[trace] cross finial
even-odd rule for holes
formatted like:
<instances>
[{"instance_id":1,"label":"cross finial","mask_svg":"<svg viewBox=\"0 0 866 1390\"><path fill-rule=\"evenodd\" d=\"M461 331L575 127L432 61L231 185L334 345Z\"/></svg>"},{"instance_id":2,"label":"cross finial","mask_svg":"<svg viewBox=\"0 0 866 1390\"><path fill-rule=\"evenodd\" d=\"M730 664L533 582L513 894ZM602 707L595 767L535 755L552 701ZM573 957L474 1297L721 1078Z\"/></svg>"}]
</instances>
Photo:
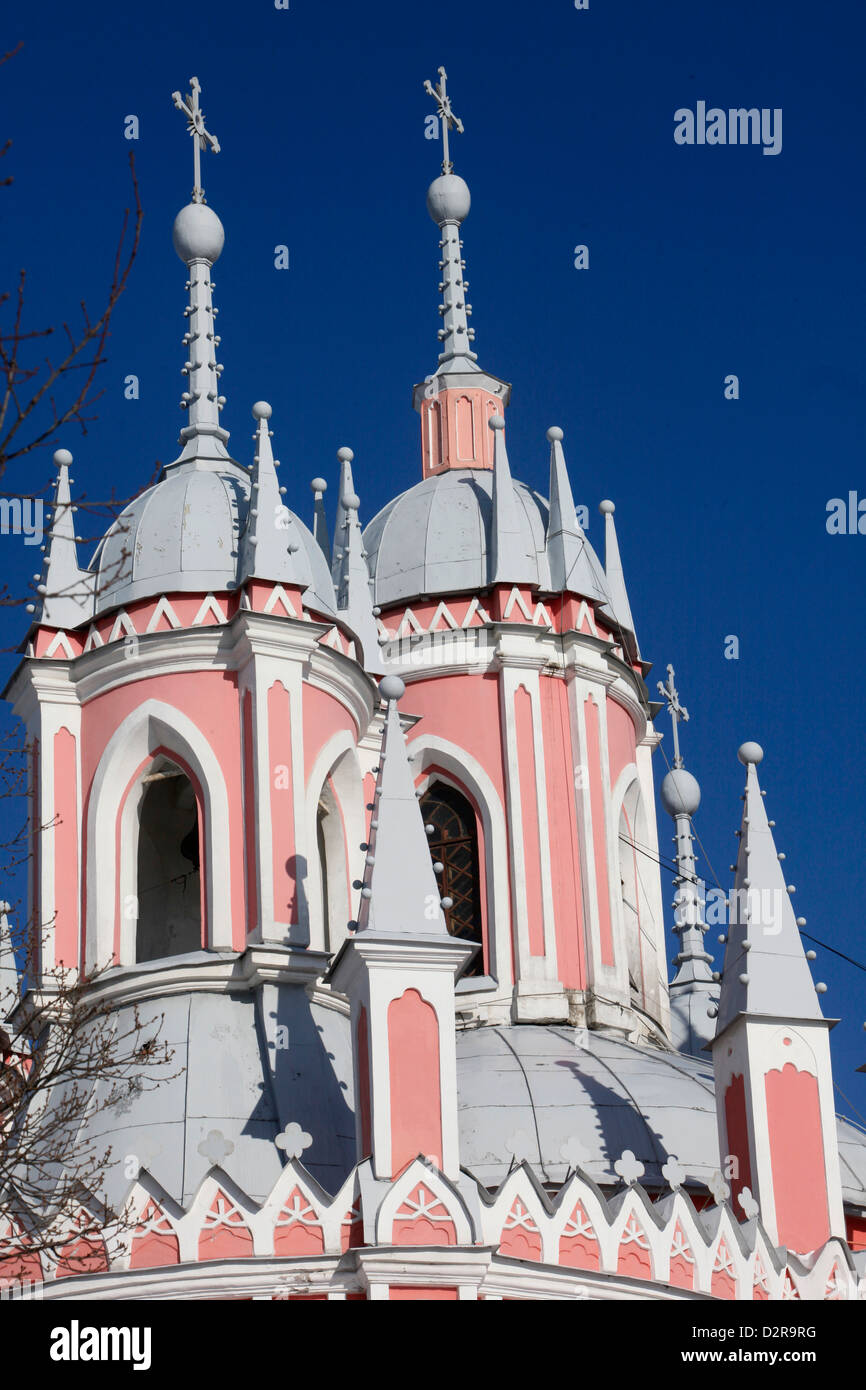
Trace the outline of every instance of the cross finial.
<instances>
[{"instance_id":1,"label":"cross finial","mask_svg":"<svg viewBox=\"0 0 866 1390\"><path fill-rule=\"evenodd\" d=\"M193 137L194 157L194 186L192 192L192 202L197 203L204 203L205 199L201 181L200 152L209 146L214 154L219 153L220 149L219 141L205 128L204 115L199 104L199 94L202 86L194 75L190 80L191 93L184 99L179 91L172 92L173 104L186 115L188 132Z\"/></svg>"},{"instance_id":2,"label":"cross finial","mask_svg":"<svg viewBox=\"0 0 866 1390\"><path fill-rule=\"evenodd\" d=\"M658 682L658 690L666 702L668 711L671 716L673 729L674 761L674 767L679 768L683 766L683 760L680 754L678 739L678 724L680 720L687 722L689 718L688 711L680 704L679 696L674 684L674 669L672 665L667 664L668 680L666 684Z\"/></svg>"},{"instance_id":3,"label":"cross finial","mask_svg":"<svg viewBox=\"0 0 866 1390\"><path fill-rule=\"evenodd\" d=\"M448 132L453 128L459 133L463 133L464 127L461 119L454 115L446 88L447 75L444 67L440 66L438 70L440 81L436 87L427 79L424 83L425 91L437 101L438 115L441 123L443 143L443 151L442 174L446 175L453 172L453 164L449 156Z\"/></svg>"}]
</instances>

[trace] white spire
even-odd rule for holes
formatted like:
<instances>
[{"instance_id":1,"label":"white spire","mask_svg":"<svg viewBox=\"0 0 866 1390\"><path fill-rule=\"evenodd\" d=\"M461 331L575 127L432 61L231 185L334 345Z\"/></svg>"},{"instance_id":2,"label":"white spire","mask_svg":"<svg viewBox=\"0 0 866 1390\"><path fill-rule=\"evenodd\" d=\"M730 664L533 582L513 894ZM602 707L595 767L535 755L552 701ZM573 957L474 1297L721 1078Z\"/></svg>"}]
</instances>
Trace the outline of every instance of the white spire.
<instances>
[{"instance_id":1,"label":"white spire","mask_svg":"<svg viewBox=\"0 0 866 1390\"><path fill-rule=\"evenodd\" d=\"M352 490L341 494L340 505L345 519L342 524L342 551L336 588L338 613L352 630L360 645L359 659L368 673L381 674L383 667L369 574L367 566L359 517L360 498ZM349 467L354 456L350 449L341 448L338 457Z\"/></svg>"},{"instance_id":2,"label":"white spire","mask_svg":"<svg viewBox=\"0 0 866 1390\"><path fill-rule=\"evenodd\" d=\"M344 553L347 547L347 513L343 503L343 497L355 494L352 470L353 451L347 447L343 447L338 450L337 455L340 465L331 565L333 583L338 593L344 578Z\"/></svg>"},{"instance_id":3,"label":"white spire","mask_svg":"<svg viewBox=\"0 0 866 1390\"><path fill-rule=\"evenodd\" d=\"M436 101L443 142L442 174L430 186L427 196L428 213L441 230L440 286L442 326L438 333L441 346L438 373L480 372L471 345L475 335L467 323L472 311L467 299L469 284L464 278L465 262L462 257L463 244L459 234L461 224L469 213L471 202L469 188L463 179L453 173L453 164L449 155L448 137L450 129L463 133L463 123L453 114L446 88L445 68L439 67L440 82L435 89L428 79L424 84L425 89Z\"/></svg>"},{"instance_id":4,"label":"white spire","mask_svg":"<svg viewBox=\"0 0 866 1390\"><path fill-rule=\"evenodd\" d=\"M406 686L398 676L385 676L378 689L387 706L381 757L374 797L374 805L358 923L358 936L367 933L392 935L449 938L420 807L415 791L397 706Z\"/></svg>"},{"instance_id":5,"label":"white spire","mask_svg":"<svg viewBox=\"0 0 866 1390\"><path fill-rule=\"evenodd\" d=\"M522 583L537 582L537 564L534 557L527 554L517 510L519 504L515 495L504 437L505 421L499 415L490 417L489 426L494 432L494 462L492 486L492 514L489 583Z\"/></svg>"},{"instance_id":6,"label":"white spire","mask_svg":"<svg viewBox=\"0 0 866 1390\"><path fill-rule=\"evenodd\" d=\"M81 569L78 563L74 517L75 509L71 502L69 469L73 456L68 450L60 449L54 453L54 462L58 470L52 521L45 549L45 556L37 590L41 600L40 604L28 605L28 611L33 612L36 620L44 625L61 628L74 628L92 617L94 574Z\"/></svg>"},{"instance_id":7,"label":"white spire","mask_svg":"<svg viewBox=\"0 0 866 1390\"><path fill-rule=\"evenodd\" d=\"M563 430L554 426L547 430L547 438L551 445L550 460L550 505L546 544L552 590L557 591L569 590L604 603L608 598L604 577L599 571L585 535L578 521L562 447Z\"/></svg>"},{"instance_id":8,"label":"white spire","mask_svg":"<svg viewBox=\"0 0 866 1390\"><path fill-rule=\"evenodd\" d=\"M207 467L232 462L225 447L230 435L219 424L219 413L226 400L220 393L219 379L224 367L216 359L220 340L215 321L218 311L213 303L212 268L223 250L225 235L221 220L206 204L201 186L200 153L209 145L214 154L219 152L219 143L205 128L204 119L198 104L199 84L197 78L191 78L192 93L184 101L178 92L173 93L174 104L186 114L194 149L194 184L192 201L178 213L173 228L173 244L178 255L188 268L189 303L185 311L187 330L182 340L187 350L187 359L181 371L187 380L180 407L188 412L188 423L179 433L184 452L168 468L188 463Z\"/></svg>"},{"instance_id":9,"label":"white spire","mask_svg":"<svg viewBox=\"0 0 866 1390\"><path fill-rule=\"evenodd\" d=\"M759 744L748 742L740 747L737 757L748 768L734 888L730 901L729 919L716 1036L741 1014L773 1016L786 1019L821 1020L823 1016L799 931L804 919L795 919L791 896L794 889L787 884L758 781L756 766L764 756Z\"/></svg>"},{"instance_id":10,"label":"white spire","mask_svg":"<svg viewBox=\"0 0 866 1390\"><path fill-rule=\"evenodd\" d=\"M605 575L610 598L607 608L618 628L634 639L634 653L639 660L640 654L624 578L614 520L615 505L612 501L604 500L599 504L599 510L605 519Z\"/></svg>"},{"instance_id":11,"label":"white spire","mask_svg":"<svg viewBox=\"0 0 866 1390\"><path fill-rule=\"evenodd\" d=\"M253 405L252 414L257 423L255 455L252 476L248 522L239 546L238 584L252 577L307 587L314 583L309 561L295 518L283 502L281 494L286 490L279 486L268 423L272 413L271 405L262 401Z\"/></svg>"},{"instance_id":12,"label":"white spire","mask_svg":"<svg viewBox=\"0 0 866 1390\"><path fill-rule=\"evenodd\" d=\"M673 666L668 665L668 685L658 684L659 691L665 697L673 725L674 743L674 767L663 780L660 790L661 804L674 821L677 865L674 931L680 938L680 950L675 959L677 973L669 988L674 1038L680 1049L695 1055L712 1036L715 1026L708 1012L718 998L719 990L711 972L712 958L705 949L704 938L708 928L704 918L704 904L697 875L691 819L699 807L701 794L698 782L684 767L680 753L677 727L680 720L688 720L688 712L680 703L674 680Z\"/></svg>"},{"instance_id":13,"label":"white spire","mask_svg":"<svg viewBox=\"0 0 866 1390\"><path fill-rule=\"evenodd\" d=\"M325 478L317 477L311 480L310 486L314 496L314 511L313 534L330 568L332 561L332 556L323 498L328 486Z\"/></svg>"}]
</instances>

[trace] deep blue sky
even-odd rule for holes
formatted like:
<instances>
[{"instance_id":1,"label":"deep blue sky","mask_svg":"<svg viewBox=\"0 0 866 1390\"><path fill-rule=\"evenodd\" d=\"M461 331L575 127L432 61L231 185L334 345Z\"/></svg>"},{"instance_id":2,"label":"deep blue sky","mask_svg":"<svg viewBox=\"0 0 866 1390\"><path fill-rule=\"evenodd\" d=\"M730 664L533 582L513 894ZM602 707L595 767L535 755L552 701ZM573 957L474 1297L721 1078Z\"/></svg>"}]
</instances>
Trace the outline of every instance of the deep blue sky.
<instances>
[{"instance_id":1,"label":"deep blue sky","mask_svg":"<svg viewBox=\"0 0 866 1390\"><path fill-rule=\"evenodd\" d=\"M596 0L582 13L569 0L363 4L294 0L285 12L266 0L183 9L161 3L40 7L7 22L8 44L22 36L25 50L0 72L1 130L15 141L6 162L4 283L26 265L31 326L57 323L104 292L128 186L125 115L141 120L135 150L146 217L141 253L114 324L98 417L85 439L67 430L77 485L92 497L134 494L177 450L185 272L170 246L171 221L191 189L191 145L169 93L199 75L207 120L224 148L204 161L207 197L226 225L227 245L216 272L228 425L237 457L251 457L251 402L268 398L293 507L308 515L310 476L336 477L336 447L352 445L364 519L420 476L418 427L409 392L436 364L438 234L425 211L425 188L438 171L436 146L424 139L425 79L443 62L465 134L454 138L454 162L474 194L464 236L480 363L513 383L508 446L514 473L546 492L548 425L561 424L577 499L591 506L590 538L601 546L598 499L612 496L643 654L654 662L651 690L670 659L691 718L682 745L705 796L696 825L724 886L729 884L743 781L735 750L745 737L762 742L767 802L809 932L857 958L866 958L862 696L866 536L828 536L826 501L866 486L863 465L864 15L856 4L734 0L724 6ZM827 981L826 1012L843 1020L833 1035L837 1083L866 1116L866 1050L864 973L820 950L815 977ZM674 110L697 103L783 108L783 152L774 158L753 147L680 147L673 142ZM30 576L37 551L0 537L3 570L14 584ZM5 484L41 488L51 473L48 453L28 459ZM14 645L24 629L20 609L1 615L0 646ZM123 400L125 374L140 376L141 400ZM290 246L291 270L273 269L275 244ZM573 269L575 244L589 244L590 270ZM723 399L725 374L740 376L740 400ZM726 635L739 636L740 660L724 660Z\"/></svg>"}]
</instances>

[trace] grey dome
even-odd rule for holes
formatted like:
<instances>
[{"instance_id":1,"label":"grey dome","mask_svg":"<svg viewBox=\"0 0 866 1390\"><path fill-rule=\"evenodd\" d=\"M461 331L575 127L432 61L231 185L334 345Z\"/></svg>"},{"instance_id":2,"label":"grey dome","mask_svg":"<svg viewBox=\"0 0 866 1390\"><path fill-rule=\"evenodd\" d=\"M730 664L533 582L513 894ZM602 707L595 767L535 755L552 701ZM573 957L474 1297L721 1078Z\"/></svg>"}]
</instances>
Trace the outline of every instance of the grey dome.
<instances>
[{"instance_id":1,"label":"grey dome","mask_svg":"<svg viewBox=\"0 0 866 1390\"><path fill-rule=\"evenodd\" d=\"M96 551L90 567L97 574L95 607L97 614L138 599L164 593L223 591L237 586L239 539L245 526L248 512L250 483L247 475L228 466L221 471L185 467L170 473L128 505L113 524ZM299 519L292 516L307 558L312 579L308 592L311 605L331 615L337 610L327 560L313 536Z\"/></svg>"},{"instance_id":2,"label":"grey dome","mask_svg":"<svg viewBox=\"0 0 866 1390\"><path fill-rule=\"evenodd\" d=\"M627 1148L645 1165L644 1185L666 1186L661 1169L668 1156L677 1156L687 1180L705 1184L719 1165L713 1067L708 1055L706 1062L646 1045L634 1045L601 1032L578 1030L565 1026L513 1025L458 1031L457 1048L461 1163L490 1188L505 1179L513 1156L507 1145L516 1134L526 1135L528 1161L543 1181L562 1182L569 1167L560 1150L569 1139L576 1138L586 1153L579 1166L601 1186L619 1181L612 1166ZM844 1200L862 1205L866 1196L866 1134L847 1120L837 1116Z\"/></svg>"},{"instance_id":3,"label":"grey dome","mask_svg":"<svg viewBox=\"0 0 866 1390\"><path fill-rule=\"evenodd\" d=\"M354 1153L351 1035L348 1018L333 1009L311 1002L301 985L278 985L276 1015L292 1030L292 1051L266 1056L255 996L190 992L154 996L147 1007L165 1016L161 1036L176 1053L163 1083L95 1116L91 1132L105 1135L119 1153L133 1153L174 1199L189 1204L212 1161L202 1152L201 1143L214 1128L230 1145L221 1166L255 1200L264 1201L282 1166L274 1141L289 1114L313 1137L301 1160L329 1192L336 1192L352 1165ZM565 1026L483 1026L457 1033L457 1068L461 1164L489 1188L505 1179L513 1156L507 1145L519 1134L527 1137L527 1160L542 1181L562 1182L569 1166L560 1149L575 1138L585 1151L579 1166L601 1186L619 1181L612 1166L627 1148L645 1165L645 1185L665 1186L660 1167L674 1154L686 1172L686 1183L705 1184L719 1164L712 1063ZM866 1133L838 1117L843 1198L849 1203L866 1204ZM130 1184L121 1162L111 1162L105 1176L109 1200L122 1202ZM208 952L175 959L175 965L231 959ZM165 962L134 967L141 976ZM96 1084L99 1093L109 1088L104 1078ZM129 1018L131 1006L123 1007L121 1021ZM225 1040L215 1052L213 1038Z\"/></svg>"},{"instance_id":4,"label":"grey dome","mask_svg":"<svg viewBox=\"0 0 866 1390\"><path fill-rule=\"evenodd\" d=\"M363 540L377 604L383 605L417 597L475 590L490 585L493 472L486 469L449 469L425 479L389 503L366 527ZM549 503L523 482L512 480L522 543L530 560L531 581L544 591L552 587L545 548ZM593 564L603 577L603 570L587 542Z\"/></svg>"}]
</instances>

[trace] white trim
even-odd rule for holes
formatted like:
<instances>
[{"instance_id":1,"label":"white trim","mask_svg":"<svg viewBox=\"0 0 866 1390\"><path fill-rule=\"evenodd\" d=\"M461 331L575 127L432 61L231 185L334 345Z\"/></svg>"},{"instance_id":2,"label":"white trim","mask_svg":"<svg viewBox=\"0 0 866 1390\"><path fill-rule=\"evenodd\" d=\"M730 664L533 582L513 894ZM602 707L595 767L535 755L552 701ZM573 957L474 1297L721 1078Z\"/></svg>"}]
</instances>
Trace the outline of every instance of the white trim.
<instances>
[{"instance_id":1,"label":"white trim","mask_svg":"<svg viewBox=\"0 0 866 1390\"><path fill-rule=\"evenodd\" d=\"M148 699L121 722L105 747L91 785L87 827L87 964L89 969L112 959L114 948L116 895L119 882L122 910L124 889L128 895L135 880L135 847L121 836L120 865L115 862L115 835L122 799L135 773L158 745L175 752L190 766L199 784L204 804L205 882L209 947L219 950L232 950L230 835L230 819L227 790L220 763L205 735L184 713L163 701ZM134 943L130 957L129 931L124 929L122 917L120 933L121 964L134 964Z\"/></svg>"}]
</instances>

